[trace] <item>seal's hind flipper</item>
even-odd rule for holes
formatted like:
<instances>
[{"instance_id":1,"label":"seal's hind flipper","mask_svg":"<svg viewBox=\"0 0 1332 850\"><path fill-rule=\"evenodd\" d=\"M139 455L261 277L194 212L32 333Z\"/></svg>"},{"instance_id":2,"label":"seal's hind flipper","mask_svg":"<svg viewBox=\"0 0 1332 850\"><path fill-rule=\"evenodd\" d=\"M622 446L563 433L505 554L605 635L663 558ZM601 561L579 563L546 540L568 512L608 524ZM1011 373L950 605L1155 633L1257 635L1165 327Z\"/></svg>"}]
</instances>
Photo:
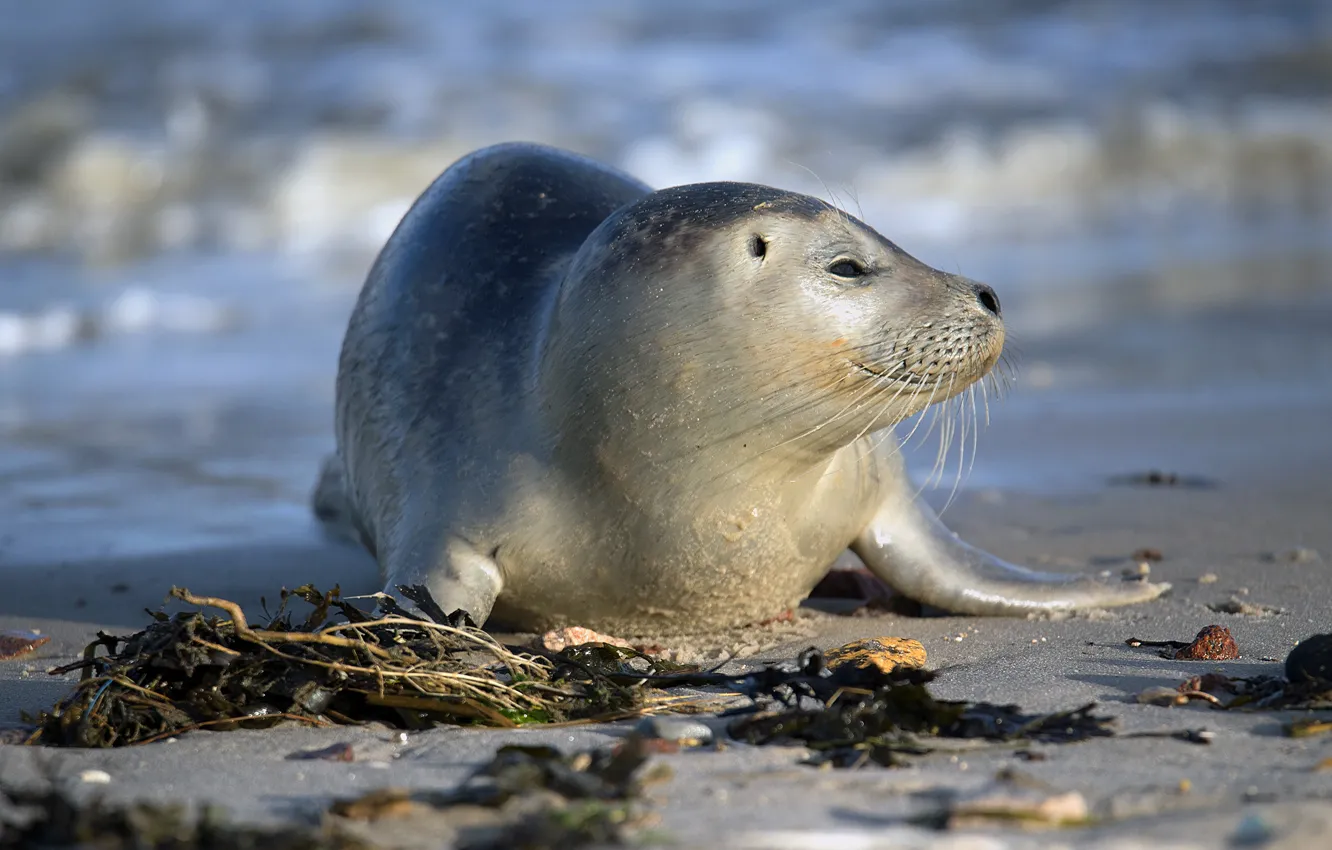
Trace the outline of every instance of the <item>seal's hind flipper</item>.
<instances>
[{"instance_id":1,"label":"seal's hind flipper","mask_svg":"<svg viewBox=\"0 0 1332 850\"><path fill-rule=\"evenodd\" d=\"M335 454L329 454L322 462L318 480L312 494L312 510L327 534L336 539L364 546L373 553L373 549L357 523L355 511L346 493L344 469L341 459Z\"/></svg>"},{"instance_id":2,"label":"seal's hind flipper","mask_svg":"<svg viewBox=\"0 0 1332 850\"><path fill-rule=\"evenodd\" d=\"M882 461L897 465L883 478L884 498L871 522L850 547L878 577L911 599L957 614L1021 616L1025 614L1120 606L1157 598L1171 587L1165 583L1153 584L1139 581L1110 583L1083 576L1035 571L1007 563L966 543L947 528L928 505L914 495L899 452Z\"/></svg>"}]
</instances>

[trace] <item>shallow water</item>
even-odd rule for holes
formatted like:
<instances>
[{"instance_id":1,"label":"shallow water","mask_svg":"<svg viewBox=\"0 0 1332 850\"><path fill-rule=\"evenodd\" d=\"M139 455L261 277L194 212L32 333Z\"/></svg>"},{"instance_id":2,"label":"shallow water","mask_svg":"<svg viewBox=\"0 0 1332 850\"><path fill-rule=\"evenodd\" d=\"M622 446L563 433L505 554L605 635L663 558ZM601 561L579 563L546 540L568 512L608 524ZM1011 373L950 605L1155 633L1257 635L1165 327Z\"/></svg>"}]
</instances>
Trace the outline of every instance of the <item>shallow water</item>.
<instances>
[{"instance_id":1,"label":"shallow water","mask_svg":"<svg viewBox=\"0 0 1332 850\"><path fill-rule=\"evenodd\" d=\"M0 2L0 374L0 566L167 552L310 534L306 500L320 456L331 447L331 400L337 345L362 272L410 199L455 156L482 143L522 137L572 146L626 167L658 185L715 178L760 180L835 198L930 263L993 283L1002 298L1022 368L964 488L1091 488L1118 465L1187 460L1187 424L1238 397L1253 414L1256 446L1275 441L1286 417L1322 415L1332 384L1332 14L1325 3L1176 2L731 4L724 15L701 3L514 3L348 2L105 2L81 5ZM1185 423L1166 451L1125 435L1112 454L1052 450L1047 468L1004 462L1033 415L1099 418L1108 410ZM927 473L935 450L927 445L912 462Z\"/></svg>"}]
</instances>

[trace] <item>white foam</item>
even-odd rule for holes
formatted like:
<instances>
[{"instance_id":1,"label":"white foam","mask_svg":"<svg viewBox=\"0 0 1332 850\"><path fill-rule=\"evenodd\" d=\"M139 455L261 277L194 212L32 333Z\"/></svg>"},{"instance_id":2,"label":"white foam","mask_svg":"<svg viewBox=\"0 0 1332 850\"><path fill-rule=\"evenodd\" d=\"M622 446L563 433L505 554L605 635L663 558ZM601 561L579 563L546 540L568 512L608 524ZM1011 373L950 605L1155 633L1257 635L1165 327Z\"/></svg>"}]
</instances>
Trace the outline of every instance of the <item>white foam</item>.
<instances>
[{"instance_id":1,"label":"white foam","mask_svg":"<svg viewBox=\"0 0 1332 850\"><path fill-rule=\"evenodd\" d=\"M237 318L235 312L218 302L197 295L159 292L140 288L130 288L121 293L97 318L99 328L107 333L129 334L150 331L163 331L181 333L209 333L224 330L234 325Z\"/></svg>"},{"instance_id":2,"label":"white foam","mask_svg":"<svg viewBox=\"0 0 1332 850\"><path fill-rule=\"evenodd\" d=\"M240 313L221 302L191 294L163 293L131 286L104 305L85 307L63 304L49 305L27 314L10 311L0 312L0 356L13 356L30 353L54 351L106 336L139 334L155 332L195 334L216 333L234 328L240 320Z\"/></svg>"}]
</instances>

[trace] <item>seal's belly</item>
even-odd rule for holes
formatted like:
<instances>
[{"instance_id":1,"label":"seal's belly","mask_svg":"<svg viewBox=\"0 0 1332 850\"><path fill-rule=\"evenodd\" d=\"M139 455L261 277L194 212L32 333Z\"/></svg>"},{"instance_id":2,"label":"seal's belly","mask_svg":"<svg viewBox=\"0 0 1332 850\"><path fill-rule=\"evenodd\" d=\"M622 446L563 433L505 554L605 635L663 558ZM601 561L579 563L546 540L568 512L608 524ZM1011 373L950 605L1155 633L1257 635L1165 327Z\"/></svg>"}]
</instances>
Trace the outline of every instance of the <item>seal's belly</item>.
<instances>
[{"instance_id":1,"label":"seal's belly","mask_svg":"<svg viewBox=\"0 0 1332 850\"><path fill-rule=\"evenodd\" d=\"M559 568L539 570L535 573L556 577L536 587L527 579L507 584L497 600L491 619L510 627L534 631L573 623L619 634L688 633L749 625L773 618L798 605L844 550L846 545L825 547L817 553L793 552L771 545L739 551L658 552L651 558L588 569L585 565L578 581L564 580L575 571Z\"/></svg>"},{"instance_id":2,"label":"seal's belly","mask_svg":"<svg viewBox=\"0 0 1332 850\"><path fill-rule=\"evenodd\" d=\"M576 624L623 634L693 632L749 625L778 616L799 603L868 523L876 508L876 479L855 463L825 470L810 486L780 493L760 494L722 506L665 512L631 523L585 520L578 562L570 561L567 535L560 547L543 551L539 540L531 540L509 554L524 562L505 565L506 582L491 616L498 622L524 629L543 629L559 625Z\"/></svg>"}]
</instances>

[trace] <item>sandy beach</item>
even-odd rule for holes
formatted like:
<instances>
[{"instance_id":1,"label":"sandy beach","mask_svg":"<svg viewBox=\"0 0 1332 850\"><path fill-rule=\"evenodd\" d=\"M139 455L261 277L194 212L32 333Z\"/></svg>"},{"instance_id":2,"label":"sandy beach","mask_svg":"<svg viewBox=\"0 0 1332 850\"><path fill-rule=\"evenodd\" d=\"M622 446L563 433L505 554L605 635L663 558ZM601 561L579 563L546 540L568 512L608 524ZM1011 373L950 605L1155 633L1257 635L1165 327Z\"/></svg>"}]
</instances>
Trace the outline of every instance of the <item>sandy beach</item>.
<instances>
[{"instance_id":1,"label":"sandy beach","mask_svg":"<svg viewBox=\"0 0 1332 850\"><path fill-rule=\"evenodd\" d=\"M1062 746L1038 746L1044 761L1018 761L1011 747L921 757L906 768L826 772L800 765L801 748L730 746L723 752L695 751L657 757L671 765L676 778L651 792L658 832L679 846L778 847L1217 847L1256 823L1269 830L1268 847L1304 847L1330 825L1325 802L1332 789L1326 738L1282 738L1280 724L1290 713L1225 713L1194 705L1170 709L1132 704L1136 692L1216 669L1235 676L1277 674L1284 656L1302 638L1327 628L1332 596L1326 581L1332 532L1326 473L1332 462L1324 425L1332 418L1332 390L1323 371L1332 358L1331 311L1324 300L1308 307L1248 306L1240 323L1219 312L1136 320L1042 341L1025 349L1026 369L1045 374L1045 388L1020 388L993 410L979 460L945 514L962 536L1014 561L1073 572L1120 571L1142 547L1163 553L1150 572L1175 587L1166 599L1124 610L1057 621L805 614L817 635L763 651L757 659L788 659L808 645L831 647L858 637L888 635L918 638L941 675L933 688L943 698L1013 702L1039 712L1098 702L1125 733L1204 728L1216 735L1210 745L1118 737ZM390 729L302 729L188 734L175 741L109 752L0 748L4 780L41 772L77 786L84 770L105 770L111 782L80 789L119 801L143 799L222 803L239 821L310 820L332 801L382 787L447 788L506 742L544 742L571 749L603 744L627 733L629 722L567 730L490 731L443 729L400 735ZM131 559L5 560L0 572L12 592L0 601L0 628L39 629L53 639L30 658L0 665L0 719L49 706L71 686L70 678L46 676L45 669L72 660L99 627L122 633L144 625L143 607L157 607L172 582L257 607L258 596L311 580L361 593L375 590L374 564L348 548L322 541L310 522L293 522L289 534L270 543ZM906 824L942 794L981 787L1005 767L1085 797L1100 820L1092 827L1039 833L1010 830L937 833ZM1127 638L1187 640L1213 622L1230 628L1243 656L1232 662L1176 662L1124 644ZM1204 480L1208 487L1131 486L1113 483L1114 477L1154 469ZM355 746L354 764L288 761L288 754L340 742ZM430 828L404 829L423 846L442 846L449 819L440 815ZM1217 613L1208 607L1233 597L1280 613L1243 615ZM34 519L8 546L62 534ZM1244 371L1267 359L1290 366L1279 376ZM1158 356L1169 358L1169 369L1139 368ZM1219 341L1215 346L1176 344L1193 336ZM927 494L942 502L950 486Z\"/></svg>"}]
</instances>

